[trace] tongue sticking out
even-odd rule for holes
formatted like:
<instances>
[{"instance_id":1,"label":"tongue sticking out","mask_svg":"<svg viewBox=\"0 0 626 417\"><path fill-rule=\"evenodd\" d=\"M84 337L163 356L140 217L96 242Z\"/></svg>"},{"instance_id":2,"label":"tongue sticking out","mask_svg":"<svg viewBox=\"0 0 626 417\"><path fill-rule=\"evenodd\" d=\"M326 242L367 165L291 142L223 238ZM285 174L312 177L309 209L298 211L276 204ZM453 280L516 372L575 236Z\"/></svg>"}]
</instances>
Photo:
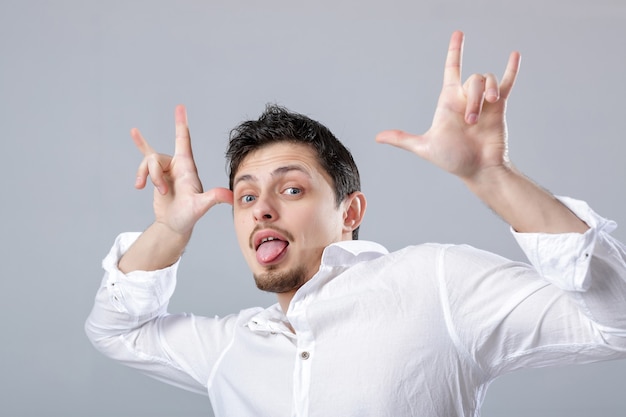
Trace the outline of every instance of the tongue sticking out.
<instances>
[{"instance_id":1,"label":"tongue sticking out","mask_svg":"<svg viewBox=\"0 0 626 417\"><path fill-rule=\"evenodd\" d=\"M286 241L278 240L271 240L261 244L258 248L256 252L256 256L257 260L261 263L269 263L273 261L279 257L284 251L288 244Z\"/></svg>"}]
</instances>

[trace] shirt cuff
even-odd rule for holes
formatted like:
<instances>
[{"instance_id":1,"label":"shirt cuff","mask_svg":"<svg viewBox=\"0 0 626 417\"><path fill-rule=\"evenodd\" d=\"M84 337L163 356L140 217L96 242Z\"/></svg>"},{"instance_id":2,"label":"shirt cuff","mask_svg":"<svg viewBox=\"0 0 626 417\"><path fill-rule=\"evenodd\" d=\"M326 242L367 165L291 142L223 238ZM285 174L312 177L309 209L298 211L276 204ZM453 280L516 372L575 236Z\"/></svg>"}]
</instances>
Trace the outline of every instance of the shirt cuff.
<instances>
[{"instance_id":1,"label":"shirt cuff","mask_svg":"<svg viewBox=\"0 0 626 417\"><path fill-rule=\"evenodd\" d=\"M591 281L588 272L591 259L603 245L598 245L598 241L616 228L617 224L598 215L590 208L586 202L566 197L556 197L590 227L584 234L574 233L553 234L539 233L518 233L511 228L513 235L531 263L546 280L563 290L583 292L589 288Z\"/></svg>"},{"instance_id":2,"label":"shirt cuff","mask_svg":"<svg viewBox=\"0 0 626 417\"><path fill-rule=\"evenodd\" d=\"M136 232L118 234L112 248L102 262L102 266L105 271L105 275L102 284L108 290L110 302L117 311L138 317L148 315L152 315L166 308L176 286L176 277L179 261L169 267L154 271L135 271L125 274L118 269L118 262L122 256L141 234Z\"/></svg>"}]
</instances>

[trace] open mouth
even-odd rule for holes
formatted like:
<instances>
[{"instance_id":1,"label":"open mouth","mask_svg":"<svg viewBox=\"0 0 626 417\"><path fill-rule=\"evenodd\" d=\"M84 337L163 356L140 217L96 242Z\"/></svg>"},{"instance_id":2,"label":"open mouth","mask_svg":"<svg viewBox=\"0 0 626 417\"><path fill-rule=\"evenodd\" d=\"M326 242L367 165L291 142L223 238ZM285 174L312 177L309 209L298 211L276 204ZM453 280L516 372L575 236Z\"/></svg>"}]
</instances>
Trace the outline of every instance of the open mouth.
<instances>
[{"instance_id":1,"label":"open mouth","mask_svg":"<svg viewBox=\"0 0 626 417\"><path fill-rule=\"evenodd\" d=\"M286 252L289 242L276 234L271 232L260 233L256 236L255 241L256 258L259 263L265 265L274 263L281 259Z\"/></svg>"}]
</instances>

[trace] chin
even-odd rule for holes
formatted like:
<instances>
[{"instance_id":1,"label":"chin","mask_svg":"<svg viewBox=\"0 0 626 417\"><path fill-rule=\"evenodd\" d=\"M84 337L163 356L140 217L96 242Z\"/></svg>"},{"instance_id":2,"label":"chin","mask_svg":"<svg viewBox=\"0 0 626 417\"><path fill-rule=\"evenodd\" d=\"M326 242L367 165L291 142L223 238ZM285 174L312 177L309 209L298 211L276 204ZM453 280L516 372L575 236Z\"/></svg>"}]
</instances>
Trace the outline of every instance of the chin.
<instances>
[{"instance_id":1,"label":"chin","mask_svg":"<svg viewBox=\"0 0 626 417\"><path fill-rule=\"evenodd\" d=\"M304 267L298 267L287 270L279 270L277 266L269 266L263 272L253 274L256 285L260 290L275 293L284 293L296 290L302 286L307 280Z\"/></svg>"}]
</instances>

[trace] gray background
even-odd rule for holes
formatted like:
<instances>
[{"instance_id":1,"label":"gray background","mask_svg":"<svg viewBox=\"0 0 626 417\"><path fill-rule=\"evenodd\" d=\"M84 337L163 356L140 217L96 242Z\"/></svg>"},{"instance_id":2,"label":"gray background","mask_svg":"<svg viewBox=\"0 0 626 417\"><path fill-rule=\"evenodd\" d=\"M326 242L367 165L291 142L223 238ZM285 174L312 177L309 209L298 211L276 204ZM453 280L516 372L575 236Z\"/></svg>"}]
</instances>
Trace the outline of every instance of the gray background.
<instances>
[{"instance_id":1,"label":"gray background","mask_svg":"<svg viewBox=\"0 0 626 417\"><path fill-rule=\"evenodd\" d=\"M457 181L404 151L374 143L377 131L393 127L420 133L428 128L441 82L442 68L450 32L461 28L466 34L464 74L492 71L501 76L510 50L523 52L521 72L509 106L510 150L515 165L554 192L584 198L606 217L626 222L624 146L626 4L622 0L494 1L433 0L199 1L0 1L0 123L3 153L0 180L2 195L2 250L0 410L6 416L211 416L208 399L161 384L100 356L84 337L83 326L101 277L100 263L119 231L144 229L151 221L151 191L137 192L132 186L140 157L127 131L136 125L159 151L172 152L174 105L187 104L195 152L204 187L226 185L223 153L228 131L241 120L258 116L266 102L276 102L323 121L351 148L361 169L369 207L361 238L380 241L392 250L426 241L469 243L517 259L523 258L504 225ZM624 416L626 403L623 393L625 360L579 367L526 371L498 379L488 393L482 416ZM171 309L207 315L224 314L253 305L270 305L275 297L257 292L235 242L229 206L219 206L200 221L180 271L181 280ZM626 241L625 228L614 233Z\"/></svg>"}]
</instances>

